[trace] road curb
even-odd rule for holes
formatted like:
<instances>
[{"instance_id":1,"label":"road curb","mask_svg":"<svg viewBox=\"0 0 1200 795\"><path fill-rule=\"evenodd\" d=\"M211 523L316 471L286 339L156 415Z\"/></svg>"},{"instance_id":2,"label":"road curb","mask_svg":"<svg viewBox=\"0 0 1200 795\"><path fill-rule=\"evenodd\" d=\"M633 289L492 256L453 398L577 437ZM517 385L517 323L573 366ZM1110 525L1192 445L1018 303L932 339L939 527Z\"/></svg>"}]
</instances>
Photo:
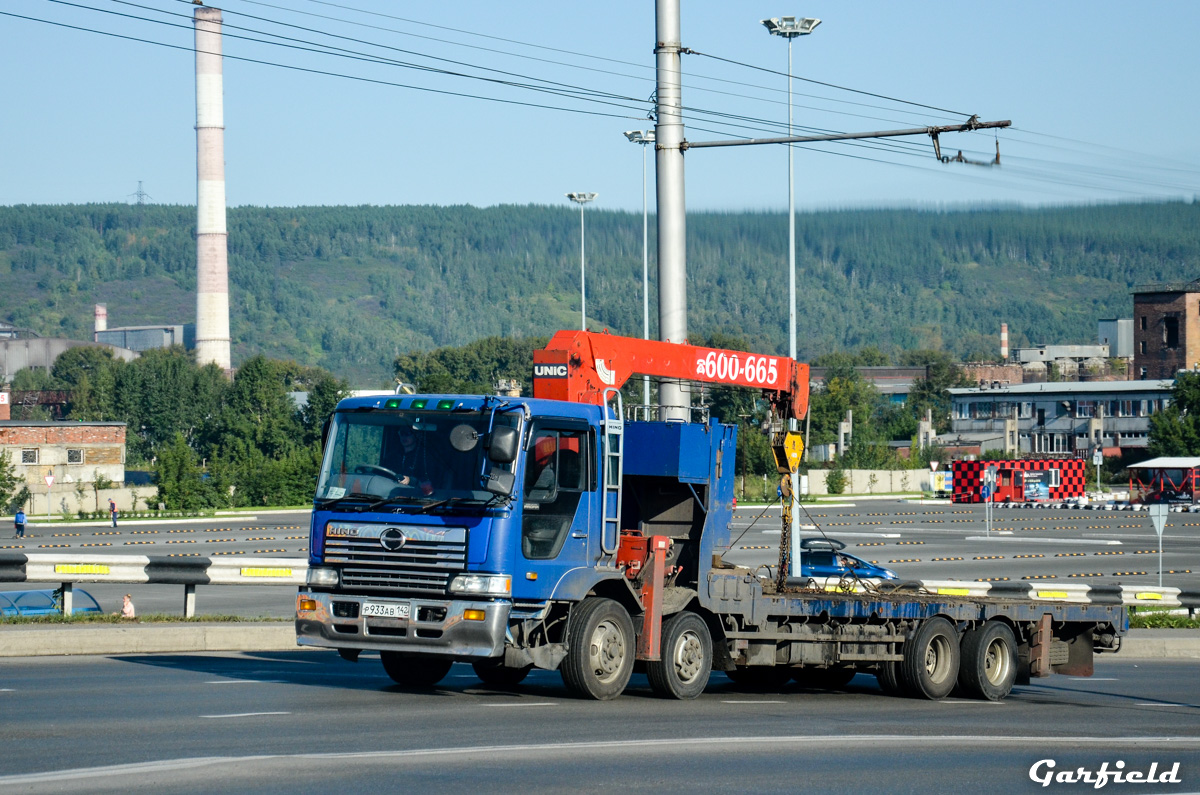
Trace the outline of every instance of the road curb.
<instances>
[{"instance_id":1,"label":"road curb","mask_svg":"<svg viewBox=\"0 0 1200 795\"><path fill-rule=\"evenodd\" d=\"M19 626L0 628L0 657L166 653L231 651L279 651L297 649L294 625L290 622L248 623L222 624L169 624L39 627Z\"/></svg>"},{"instance_id":2,"label":"road curb","mask_svg":"<svg viewBox=\"0 0 1200 795\"><path fill-rule=\"evenodd\" d=\"M249 622L225 624L165 624L38 627L18 626L0 628L0 657L169 653L234 651L289 651L297 648L294 625L289 622ZM1121 652L1113 657L1101 655L1100 660L1200 659L1200 630L1133 630L1123 640Z\"/></svg>"}]
</instances>

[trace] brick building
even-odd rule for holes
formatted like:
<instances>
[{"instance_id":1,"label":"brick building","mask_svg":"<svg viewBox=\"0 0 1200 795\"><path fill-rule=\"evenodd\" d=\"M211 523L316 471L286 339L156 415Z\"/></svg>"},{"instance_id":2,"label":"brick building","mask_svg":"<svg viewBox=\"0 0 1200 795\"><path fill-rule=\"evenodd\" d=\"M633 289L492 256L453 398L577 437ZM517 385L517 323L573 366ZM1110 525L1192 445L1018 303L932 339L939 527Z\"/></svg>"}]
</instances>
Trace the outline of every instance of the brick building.
<instances>
[{"instance_id":1,"label":"brick building","mask_svg":"<svg viewBox=\"0 0 1200 795\"><path fill-rule=\"evenodd\" d=\"M1185 283L1149 284L1134 288L1134 378L1141 380L1174 378L1177 371L1200 366L1200 279Z\"/></svg>"},{"instance_id":2,"label":"brick building","mask_svg":"<svg viewBox=\"0 0 1200 795\"><path fill-rule=\"evenodd\" d=\"M54 489L68 488L77 483L94 483L98 474L117 484L124 483L126 424L122 422L68 422L0 420L0 450L7 452L18 476L36 493L46 491L46 475L54 474Z\"/></svg>"}]
</instances>

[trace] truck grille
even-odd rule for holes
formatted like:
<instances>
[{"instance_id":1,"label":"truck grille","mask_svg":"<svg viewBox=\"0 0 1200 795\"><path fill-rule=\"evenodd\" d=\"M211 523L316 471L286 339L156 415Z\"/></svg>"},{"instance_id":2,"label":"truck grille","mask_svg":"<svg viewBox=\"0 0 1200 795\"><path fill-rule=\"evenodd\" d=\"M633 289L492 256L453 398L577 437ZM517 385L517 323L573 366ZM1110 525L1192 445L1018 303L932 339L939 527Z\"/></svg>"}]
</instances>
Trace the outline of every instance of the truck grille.
<instances>
[{"instance_id":1,"label":"truck grille","mask_svg":"<svg viewBox=\"0 0 1200 795\"><path fill-rule=\"evenodd\" d=\"M352 525L331 523L326 529L325 562L341 567L343 587L365 590L424 596L444 596L450 580L465 569L467 551L466 532L464 528L424 528L393 525ZM406 536L403 545L396 549L386 549L379 537L393 528Z\"/></svg>"}]
</instances>

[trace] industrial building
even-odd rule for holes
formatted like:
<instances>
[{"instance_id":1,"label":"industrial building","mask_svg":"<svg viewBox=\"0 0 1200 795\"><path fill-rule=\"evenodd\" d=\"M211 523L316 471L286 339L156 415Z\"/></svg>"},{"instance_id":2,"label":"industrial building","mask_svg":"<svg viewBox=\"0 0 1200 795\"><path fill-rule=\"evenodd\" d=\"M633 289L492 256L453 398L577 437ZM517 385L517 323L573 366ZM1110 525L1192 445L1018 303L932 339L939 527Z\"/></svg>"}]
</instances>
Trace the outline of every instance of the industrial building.
<instances>
[{"instance_id":1,"label":"industrial building","mask_svg":"<svg viewBox=\"0 0 1200 795\"><path fill-rule=\"evenodd\" d=\"M1134 374L1137 379L1173 378L1178 371L1200 368L1200 279L1184 283L1143 284L1133 290L1134 312Z\"/></svg>"},{"instance_id":2,"label":"industrial building","mask_svg":"<svg viewBox=\"0 0 1200 795\"><path fill-rule=\"evenodd\" d=\"M1003 450L1012 456L1071 457L1086 455L1098 445L1108 455L1118 455L1122 450L1147 447L1150 417L1170 405L1173 380L1147 381L1061 382L1010 385L997 388L951 388L951 433L938 438L940 444Z\"/></svg>"}]
</instances>

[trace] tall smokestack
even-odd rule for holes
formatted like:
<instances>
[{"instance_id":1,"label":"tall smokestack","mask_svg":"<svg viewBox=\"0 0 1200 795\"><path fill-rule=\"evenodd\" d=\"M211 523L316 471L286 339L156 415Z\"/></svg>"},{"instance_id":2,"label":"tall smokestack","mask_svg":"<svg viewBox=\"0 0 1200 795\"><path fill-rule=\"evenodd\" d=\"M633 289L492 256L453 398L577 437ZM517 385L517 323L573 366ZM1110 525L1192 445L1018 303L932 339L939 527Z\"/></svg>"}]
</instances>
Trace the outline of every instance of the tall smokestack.
<instances>
[{"instance_id":1,"label":"tall smokestack","mask_svg":"<svg viewBox=\"0 0 1200 795\"><path fill-rule=\"evenodd\" d=\"M227 241L223 140L223 100L221 10L198 5L194 13L196 61L197 151L197 278L196 359L199 364L215 363L225 371L231 370L229 319Z\"/></svg>"},{"instance_id":2,"label":"tall smokestack","mask_svg":"<svg viewBox=\"0 0 1200 795\"><path fill-rule=\"evenodd\" d=\"M1009 357L1009 335L1007 323L1001 323L1000 348L1001 361L1007 361Z\"/></svg>"},{"instance_id":3,"label":"tall smokestack","mask_svg":"<svg viewBox=\"0 0 1200 795\"><path fill-rule=\"evenodd\" d=\"M94 307L94 332L93 340L98 342L98 333L107 330L107 311L106 304L96 304Z\"/></svg>"}]
</instances>

